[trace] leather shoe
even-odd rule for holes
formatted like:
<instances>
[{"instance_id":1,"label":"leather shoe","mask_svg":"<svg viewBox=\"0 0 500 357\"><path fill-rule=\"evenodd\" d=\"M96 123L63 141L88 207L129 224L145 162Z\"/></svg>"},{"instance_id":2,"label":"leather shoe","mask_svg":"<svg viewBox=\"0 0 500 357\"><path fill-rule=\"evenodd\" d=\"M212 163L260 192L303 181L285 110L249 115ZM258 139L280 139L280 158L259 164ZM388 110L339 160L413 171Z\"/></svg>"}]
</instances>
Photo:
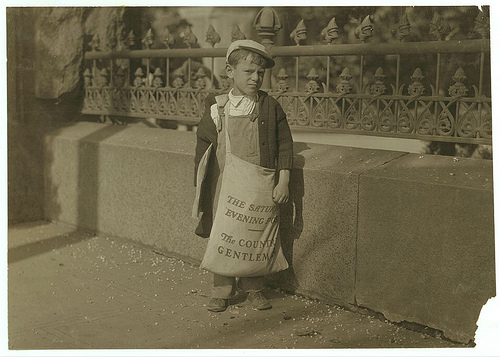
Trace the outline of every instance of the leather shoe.
<instances>
[{"instance_id":1,"label":"leather shoe","mask_svg":"<svg viewBox=\"0 0 500 357\"><path fill-rule=\"evenodd\" d=\"M208 310L214 312L222 312L226 310L228 306L228 299L215 298L211 298L211 299L208 304L207 307Z\"/></svg>"},{"instance_id":2,"label":"leather shoe","mask_svg":"<svg viewBox=\"0 0 500 357\"><path fill-rule=\"evenodd\" d=\"M253 309L260 310L265 310L270 309L273 307L270 303L263 295L260 291L256 292L249 292L247 298L247 300L250 304Z\"/></svg>"}]
</instances>

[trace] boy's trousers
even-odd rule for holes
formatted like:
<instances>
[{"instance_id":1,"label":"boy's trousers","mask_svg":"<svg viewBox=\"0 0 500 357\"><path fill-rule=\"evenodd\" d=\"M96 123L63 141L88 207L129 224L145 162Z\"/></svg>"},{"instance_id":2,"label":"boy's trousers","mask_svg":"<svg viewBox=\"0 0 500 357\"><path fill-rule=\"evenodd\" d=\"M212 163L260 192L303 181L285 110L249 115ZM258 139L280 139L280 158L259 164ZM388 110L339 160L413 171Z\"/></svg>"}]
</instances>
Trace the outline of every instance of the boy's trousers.
<instances>
[{"instance_id":1,"label":"boy's trousers","mask_svg":"<svg viewBox=\"0 0 500 357\"><path fill-rule=\"evenodd\" d=\"M229 299L235 294L236 290L236 278L232 277L222 276L214 273L214 277L212 291L212 298ZM239 288L245 292L257 292L262 290L264 286L265 278L266 277L261 276L257 277L253 277L239 278L238 284Z\"/></svg>"}]
</instances>

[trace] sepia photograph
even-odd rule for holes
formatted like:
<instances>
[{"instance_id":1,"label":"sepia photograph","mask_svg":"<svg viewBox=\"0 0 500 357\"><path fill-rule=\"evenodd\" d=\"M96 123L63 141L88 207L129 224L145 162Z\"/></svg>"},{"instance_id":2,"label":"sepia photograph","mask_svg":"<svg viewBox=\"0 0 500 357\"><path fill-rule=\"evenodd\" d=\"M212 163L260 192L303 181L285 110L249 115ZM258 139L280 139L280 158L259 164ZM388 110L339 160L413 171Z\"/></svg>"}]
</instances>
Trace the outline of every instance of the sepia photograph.
<instances>
[{"instance_id":1,"label":"sepia photograph","mask_svg":"<svg viewBox=\"0 0 500 357\"><path fill-rule=\"evenodd\" d=\"M213 3L45 2L7 1L3 15L5 79L2 131L2 188L4 253L2 260L2 355L179 356L240 356L421 355L494 356L500 353L496 342L500 337L494 211L493 95L495 86L494 5L486 3L358 3L350 4L289 2Z\"/></svg>"}]
</instances>

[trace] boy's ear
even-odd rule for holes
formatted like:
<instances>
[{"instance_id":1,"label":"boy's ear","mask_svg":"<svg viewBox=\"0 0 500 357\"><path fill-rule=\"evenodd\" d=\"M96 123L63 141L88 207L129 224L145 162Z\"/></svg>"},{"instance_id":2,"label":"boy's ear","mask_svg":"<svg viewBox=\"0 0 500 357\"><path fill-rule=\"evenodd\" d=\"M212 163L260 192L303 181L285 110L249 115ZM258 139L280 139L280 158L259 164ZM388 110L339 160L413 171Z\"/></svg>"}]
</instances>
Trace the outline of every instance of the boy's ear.
<instances>
[{"instance_id":1,"label":"boy's ear","mask_svg":"<svg viewBox=\"0 0 500 357\"><path fill-rule=\"evenodd\" d=\"M232 79L233 79L234 75L234 69L231 65L227 64L226 65L226 70L227 76Z\"/></svg>"}]
</instances>

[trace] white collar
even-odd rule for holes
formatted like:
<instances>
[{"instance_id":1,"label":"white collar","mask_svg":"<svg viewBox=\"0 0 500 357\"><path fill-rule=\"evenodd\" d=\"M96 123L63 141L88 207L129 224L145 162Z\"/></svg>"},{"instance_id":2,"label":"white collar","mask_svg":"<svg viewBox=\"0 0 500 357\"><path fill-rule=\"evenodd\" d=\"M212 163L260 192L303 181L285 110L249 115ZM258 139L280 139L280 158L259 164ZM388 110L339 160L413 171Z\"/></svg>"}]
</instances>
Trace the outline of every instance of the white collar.
<instances>
[{"instance_id":1,"label":"white collar","mask_svg":"<svg viewBox=\"0 0 500 357\"><path fill-rule=\"evenodd\" d=\"M231 89L228 95L230 101L233 106L234 107L238 107L242 102L245 98L245 101L257 102L258 100L258 95L256 94L252 96L243 95L239 95L239 96L233 94L233 89Z\"/></svg>"}]
</instances>

